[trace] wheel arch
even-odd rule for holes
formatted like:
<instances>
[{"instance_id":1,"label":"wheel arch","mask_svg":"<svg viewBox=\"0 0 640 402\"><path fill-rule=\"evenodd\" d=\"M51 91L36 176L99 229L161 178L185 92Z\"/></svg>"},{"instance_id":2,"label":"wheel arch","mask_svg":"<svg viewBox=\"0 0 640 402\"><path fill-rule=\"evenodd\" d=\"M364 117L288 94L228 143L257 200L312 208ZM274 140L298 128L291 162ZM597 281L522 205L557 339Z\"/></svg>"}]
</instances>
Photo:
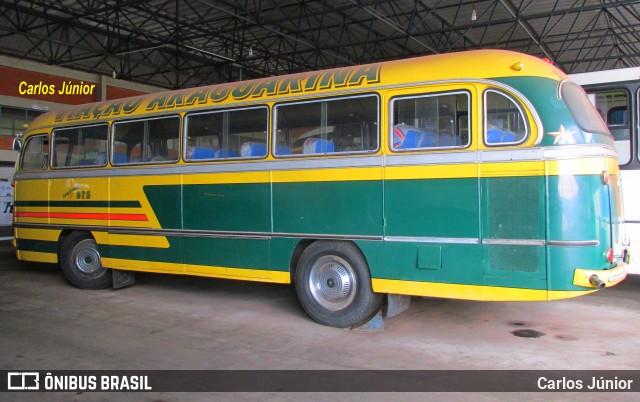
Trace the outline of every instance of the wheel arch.
<instances>
[{"instance_id":1,"label":"wheel arch","mask_svg":"<svg viewBox=\"0 0 640 402\"><path fill-rule=\"evenodd\" d=\"M57 256L59 264L61 260L61 254L63 245L68 236L75 232L81 233L87 236L89 236L95 240L95 238L92 234L91 231L79 229L64 229L60 234L58 239L57 246Z\"/></svg>"},{"instance_id":2,"label":"wheel arch","mask_svg":"<svg viewBox=\"0 0 640 402\"><path fill-rule=\"evenodd\" d=\"M294 285L298 299L302 307L311 318L322 324L339 328L356 327L366 322L382 309L383 295L372 291L371 272L369 263L362 249L354 241L339 239L325 239L319 238L306 243L298 244L294 254L299 253L296 259L296 266L293 276Z\"/></svg>"}]
</instances>

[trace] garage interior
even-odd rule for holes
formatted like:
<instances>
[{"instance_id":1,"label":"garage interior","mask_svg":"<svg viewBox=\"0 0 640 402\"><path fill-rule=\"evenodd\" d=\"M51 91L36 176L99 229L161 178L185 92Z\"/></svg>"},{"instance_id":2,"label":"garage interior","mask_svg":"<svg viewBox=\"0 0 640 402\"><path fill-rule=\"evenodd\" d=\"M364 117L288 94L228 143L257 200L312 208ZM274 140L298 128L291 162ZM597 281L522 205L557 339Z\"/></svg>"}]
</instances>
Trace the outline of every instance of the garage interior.
<instances>
[{"instance_id":1,"label":"garage interior","mask_svg":"<svg viewBox=\"0 0 640 402\"><path fill-rule=\"evenodd\" d=\"M18 262L10 242L0 243L0 367L4 370L289 370L637 370L640 357L640 275L631 275L620 285L585 297L551 302L482 302L414 297L408 311L385 322L384 331L346 330L320 326L306 316L290 286L194 277L137 273L135 286L119 290L85 291L70 286L55 265ZM0 67L101 83L103 89L93 101L170 89L176 89L474 49L509 49L547 59L568 74L640 66L640 0L579 0L415 0L272 1L156 0L36 1L0 0ZM23 99L2 91L8 76L0 77L0 118L18 120L15 112L28 119L62 104L59 100ZM130 395L131 400L211 400L207 394L149 394ZM113 400L106 394L60 394L46 395L51 400ZM1 126L0 147L7 153L17 126ZM220 400L259 400L260 394L219 395ZM383 395L385 400L425 400L420 395ZM350 395L349 400L369 400L368 395ZM516 395L502 394L500 400L520 400ZM529 400L548 400L542 395L526 395ZM496 400L494 395L476 395L479 400ZM467 400L469 395L451 395L452 400ZM294 400L294 394L282 394L280 400ZM606 397L625 401L624 393ZM333 399L328 395L318 395L316 400ZM13 400L32 400L23 394Z\"/></svg>"}]
</instances>

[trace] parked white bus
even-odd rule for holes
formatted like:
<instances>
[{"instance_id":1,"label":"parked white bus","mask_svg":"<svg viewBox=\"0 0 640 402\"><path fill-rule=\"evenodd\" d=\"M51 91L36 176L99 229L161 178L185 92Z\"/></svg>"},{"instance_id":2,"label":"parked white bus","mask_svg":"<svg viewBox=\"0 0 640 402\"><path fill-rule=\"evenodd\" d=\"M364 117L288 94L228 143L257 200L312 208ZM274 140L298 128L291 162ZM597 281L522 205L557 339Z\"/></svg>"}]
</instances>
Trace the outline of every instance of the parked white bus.
<instances>
[{"instance_id":1,"label":"parked white bus","mask_svg":"<svg viewBox=\"0 0 640 402\"><path fill-rule=\"evenodd\" d=\"M13 237L12 220L13 222L13 189L10 182L4 181L0 181L0 241L4 241L11 240Z\"/></svg>"},{"instance_id":2,"label":"parked white bus","mask_svg":"<svg viewBox=\"0 0 640 402\"><path fill-rule=\"evenodd\" d=\"M0 241L5 241L13 239L13 188L11 185L15 171L15 164L18 153L14 151L4 150L0 150Z\"/></svg>"},{"instance_id":3,"label":"parked white bus","mask_svg":"<svg viewBox=\"0 0 640 402\"><path fill-rule=\"evenodd\" d=\"M581 85L587 92L592 102L597 108L615 139L615 146L618 156L622 179L625 184L623 197L624 213L626 220L626 233L630 235L632 257L637 256L640 249L640 184L639 136L640 114L640 67L627 68L586 73L574 74L570 76L573 81ZM629 272L640 274L640 258L631 261Z\"/></svg>"}]
</instances>

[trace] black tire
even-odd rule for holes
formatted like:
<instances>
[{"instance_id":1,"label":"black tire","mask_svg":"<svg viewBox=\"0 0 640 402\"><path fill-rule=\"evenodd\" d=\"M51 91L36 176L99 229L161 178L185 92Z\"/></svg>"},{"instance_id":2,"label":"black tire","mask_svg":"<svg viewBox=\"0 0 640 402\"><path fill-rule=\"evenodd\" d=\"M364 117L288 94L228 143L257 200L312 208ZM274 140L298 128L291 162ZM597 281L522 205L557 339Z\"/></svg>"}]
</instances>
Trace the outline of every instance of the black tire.
<instances>
[{"instance_id":1,"label":"black tire","mask_svg":"<svg viewBox=\"0 0 640 402\"><path fill-rule=\"evenodd\" d=\"M73 232L67 236L63 242L60 255L60 265L65 276L70 283L75 286L82 289L104 289L110 287L112 282L112 275L111 270L102 267L100 256L95 240L87 233L81 232Z\"/></svg>"},{"instance_id":2,"label":"black tire","mask_svg":"<svg viewBox=\"0 0 640 402\"><path fill-rule=\"evenodd\" d=\"M354 327L364 323L375 315L380 309L383 298L382 294L377 294L372 291L370 274L367 262L357 247L353 243L320 240L313 243L304 250L298 262L295 275L295 286L299 301L309 316L319 323L333 327L344 328Z\"/></svg>"}]
</instances>

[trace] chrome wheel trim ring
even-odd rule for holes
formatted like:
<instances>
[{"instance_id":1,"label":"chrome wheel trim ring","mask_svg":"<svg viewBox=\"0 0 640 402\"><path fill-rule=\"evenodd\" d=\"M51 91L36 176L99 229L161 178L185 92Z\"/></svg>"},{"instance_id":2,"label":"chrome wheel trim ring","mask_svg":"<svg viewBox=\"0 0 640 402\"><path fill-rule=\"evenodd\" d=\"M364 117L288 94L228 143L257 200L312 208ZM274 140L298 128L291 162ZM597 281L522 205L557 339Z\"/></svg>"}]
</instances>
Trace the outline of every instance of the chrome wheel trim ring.
<instances>
[{"instance_id":1,"label":"chrome wheel trim ring","mask_svg":"<svg viewBox=\"0 0 640 402\"><path fill-rule=\"evenodd\" d=\"M102 268L101 265L100 255L92 241L87 239L78 243L73 252L73 260L75 265L82 273L89 274L93 274Z\"/></svg>"},{"instance_id":2,"label":"chrome wheel trim ring","mask_svg":"<svg viewBox=\"0 0 640 402\"><path fill-rule=\"evenodd\" d=\"M337 256L331 255L319 257L311 267L308 285L313 298L319 305L328 310L333 311L339 311L349 306L355 298L357 281L355 271L347 261Z\"/></svg>"}]
</instances>

